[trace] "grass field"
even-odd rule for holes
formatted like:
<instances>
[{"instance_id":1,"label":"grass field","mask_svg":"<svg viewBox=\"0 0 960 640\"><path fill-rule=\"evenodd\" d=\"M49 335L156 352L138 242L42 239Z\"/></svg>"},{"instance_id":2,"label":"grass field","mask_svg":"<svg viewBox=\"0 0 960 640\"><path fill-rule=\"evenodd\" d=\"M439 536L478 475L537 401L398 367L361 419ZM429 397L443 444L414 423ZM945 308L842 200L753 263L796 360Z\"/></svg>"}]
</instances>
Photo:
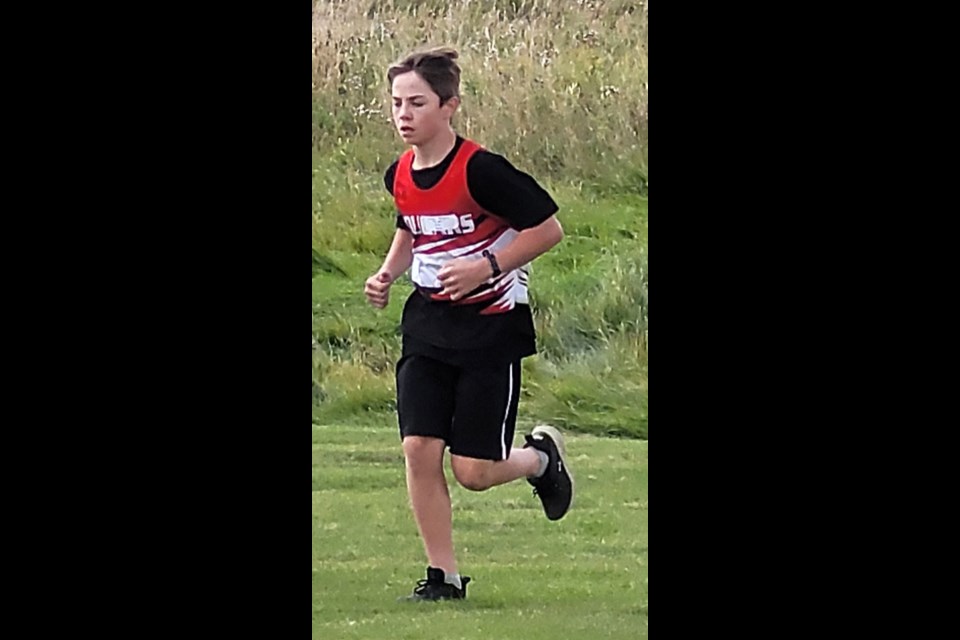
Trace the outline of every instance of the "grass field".
<instances>
[{"instance_id":1,"label":"grass field","mask_svg":"<svg viewBox=\"0 0 960 640\"><path fill-rule=\"evenodd\" d=\"M408 594L425 570L424 554L406 496L402 455L393 422L367 426L313 425L313 639L363 638L385 640L430 638L556 640L560 638L647 638L647 441L576 435L568 437L569 463L577 478L577 495L573 509L560 522L547 521L527 482L516 482L480 493L468 492L454 482L450 486L454 510L454 537L461 573L472 577L466 602L408 603L395 600Z\"/></svg>"}]
</instances>

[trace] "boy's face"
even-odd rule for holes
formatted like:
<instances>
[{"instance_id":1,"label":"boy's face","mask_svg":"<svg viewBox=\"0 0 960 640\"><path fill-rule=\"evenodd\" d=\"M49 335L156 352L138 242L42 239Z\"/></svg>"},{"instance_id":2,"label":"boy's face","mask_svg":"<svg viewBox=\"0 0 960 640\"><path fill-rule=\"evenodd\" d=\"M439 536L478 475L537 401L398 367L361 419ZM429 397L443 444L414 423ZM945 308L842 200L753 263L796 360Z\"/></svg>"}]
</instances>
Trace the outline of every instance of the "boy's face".
<instances>
[{"instance_id":1,"label":"boy's face","mask_svg":"<svg viewBox=\"0 0 960 640\"><path fill-rule=\"evenodd\" d=\"M459 102L458 98L453 97L441 106L439 97L423 79L414 70L395 77L392 85L393 120L404 142L410 145L421 145L429 142L439 133L447 129L451 118Z\"/></svg>"}]
</instances>

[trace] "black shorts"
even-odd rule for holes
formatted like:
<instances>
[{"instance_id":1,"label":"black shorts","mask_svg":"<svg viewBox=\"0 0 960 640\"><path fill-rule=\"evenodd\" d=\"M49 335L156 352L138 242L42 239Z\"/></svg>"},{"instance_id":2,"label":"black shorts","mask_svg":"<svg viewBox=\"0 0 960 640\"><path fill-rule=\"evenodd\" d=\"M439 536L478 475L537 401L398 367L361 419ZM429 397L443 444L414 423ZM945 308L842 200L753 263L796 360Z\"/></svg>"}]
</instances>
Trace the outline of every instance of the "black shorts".
<instances>
[{"instance_id":1,"label":"black shorts","mask_svg":"<svg viewBox=\"0 0 960 640\"><path fill-rule=\"evenodd\" d=\"M504 460L509 456L513 441L521 381L521 363L519 359L511 363L495 366L458 367L420 355L406 355L397 363L397 404L401 439L407 436L428 436L444 439L452 454L479 459Z\"/></svg>"}]
</instances>

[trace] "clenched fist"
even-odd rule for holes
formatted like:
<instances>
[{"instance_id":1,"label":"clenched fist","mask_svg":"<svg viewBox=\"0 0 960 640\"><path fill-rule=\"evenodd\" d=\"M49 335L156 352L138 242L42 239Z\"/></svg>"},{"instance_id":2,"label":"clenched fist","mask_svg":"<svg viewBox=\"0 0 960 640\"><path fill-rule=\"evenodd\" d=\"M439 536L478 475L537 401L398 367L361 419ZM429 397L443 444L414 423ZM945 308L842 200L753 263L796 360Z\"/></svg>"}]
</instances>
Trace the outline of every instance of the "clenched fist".
<instances>
[{"instance_id":1,"label":"clenched fist","mask_svg":"<svg viewBox=\"0 0 960 640\"><path fill-rule=\"evenodd\" d=\"M388 272L382 270L367 279L365 285L364 292L370 304L375 308L382 309L386 306L389 300L389 289L393 280Z\"/></svg>"},{"instance_id":2,"label":"clenched fist","mask_svg":"<svg viewBox=\"0 0 960 640\"><path fill-rule=\"evenodd\" d=\"M485 260L466 258L457 258L446 263L437 274L443 290L439 293L449 295L452 301L459 300L485 282L491 277L492 269L489 263Z\"/></svg>"}]
</instances>

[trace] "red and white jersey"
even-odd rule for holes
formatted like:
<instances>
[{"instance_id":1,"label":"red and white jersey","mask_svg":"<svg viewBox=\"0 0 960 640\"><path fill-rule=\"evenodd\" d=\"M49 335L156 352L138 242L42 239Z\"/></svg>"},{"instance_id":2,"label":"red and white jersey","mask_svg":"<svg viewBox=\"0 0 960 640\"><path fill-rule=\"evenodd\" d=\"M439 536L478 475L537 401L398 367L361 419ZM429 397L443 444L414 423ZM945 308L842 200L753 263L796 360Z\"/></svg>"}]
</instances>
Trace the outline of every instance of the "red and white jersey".
<instances>
[{"instance_id":1,"label":"red and white jersey","mask_svg":"<svg viewBox=\"0 0 960 640\"><path fill-rule=\"evenodd\" d=\"M465 139L449 168L437 184L429 189L420 189L413 181L411 171L414 155L413 150L408 150L399 158L393 186L393 193L397 209L414 238L411 278L418 289L435 301L445 301L455 305L481 305L478 312L484 315L503 313L514 309L516 304L528 304L528 265L503 273L495 279L482 285L460 300L451 303L448 295L440 295L441 286L437 278L438 272L447 261L463 257L486 260L481 254L485 250L495 253L508 245L519 233L504 220L482 208L470 195L466 171L468 159L482 147L474 142Z\"/></svg>"}]
</instances>

